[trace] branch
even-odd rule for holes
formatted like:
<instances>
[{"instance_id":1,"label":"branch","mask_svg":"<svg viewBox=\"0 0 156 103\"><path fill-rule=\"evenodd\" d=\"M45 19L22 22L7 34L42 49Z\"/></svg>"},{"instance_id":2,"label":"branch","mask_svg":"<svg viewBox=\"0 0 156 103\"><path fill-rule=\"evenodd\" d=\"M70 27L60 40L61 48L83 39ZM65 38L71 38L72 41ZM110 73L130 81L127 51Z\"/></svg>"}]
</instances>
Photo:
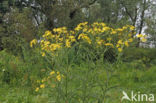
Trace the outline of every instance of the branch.
<instances>
[{"instance_id":1,"label":"branch","mask_svg":"<svg viewBox=\"0 0 156 103\"><path fill-rule=\"evenodd\" d=\"M88 8L92 5L96 3L97 0L93 0L93 1L87 4L82 5L80 8Z\"/></svg>"},{"instance_id":2,"label":"branch","mask_svg":"<svg viewBox=\"0 0 156 103\"><path fill-rule=\"evenodd\" d=\"M125 9L127 14L128 14L132 22L134 21L133 17L132 16L129 12L127 6L126 8L126 4L125 6L124 3L120 1L120 2Z\"/></svg>"},{"instance_id":3,"label":"branch","mask_svg":"<svg viewBox=\"0 0 156 103\"><path fill-rule=\"evenodd\" d=\"M71 11L69 17L72 19L75 15L77 11L83 8L88 8L95 3L96 3L97 0L93 0L93 1L87 4L81 5L83 6L78 6L78 7Z\"/></svg>"},{"instance_id":4,"label":"branch","mask_svg":"<svg viewBox=\"0 0 156 103\"><path fill-rule=\"evenodd\" d=\"M144 18L146 7L146 0L144 0L142 13L141 14L141 21L139 31L139 35L142 31L142 30L144 22Z\"/></svg>"},{"instance_id":5,"label":"branch","mask_svg":"<svg viewBox=\"0 0 156 103\"><path fill-rule=\"evenodd\" d=\"M136 6L135 11L135 15L134 19L133 26L135 26L137 18L137 14L138 8Z\"/></svg>"},{"instance_id":6,"label":"branch","mask_svg":"<svg viewBox=\"0 0 156 103\"><path fill-rule=\"evenodd\" d=\"M89 5L93 5L97 0L93 0L93 1L89 3Z\"/></svg>"}]
</instances>

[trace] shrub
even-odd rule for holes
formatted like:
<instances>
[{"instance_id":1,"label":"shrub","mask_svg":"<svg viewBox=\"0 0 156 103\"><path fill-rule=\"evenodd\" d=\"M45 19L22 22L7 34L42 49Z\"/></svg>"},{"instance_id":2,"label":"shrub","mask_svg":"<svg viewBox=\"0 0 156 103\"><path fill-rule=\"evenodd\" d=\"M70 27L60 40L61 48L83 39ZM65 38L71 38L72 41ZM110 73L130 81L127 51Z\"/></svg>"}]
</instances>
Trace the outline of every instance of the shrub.
<instances>
[{"instance_id":1,"label":"shrub","mask_svg":"<svg viewBox=\"0 0 156 103\"><path fill-rule=\"evenodd\" d=\"M135 38L133 38L135 28L133 26L127 25L121 28L114 29L110 27L106 26L106 24L102 23L98 23L96 22L92 24L88 25L89 23L85 22L80 24L73 30L69 30L65 27L55 28L51 31L46 31L41 40L34 39L30 42L30 46L34 49L38 49L41 54L45 60L51 64L53 71L50 73L53 74L57 71L61 72L51 76L46 76L42 78L34 89L38 94L38 95L42 94L46 94L54 100L59 103L66 102L73 102L78 101L83 103L88 102L100 102L105 100L106 92L108 92L111 88L115 88L117 86L112 86L110 82L110 78L112 78L112 73L114 70L113 65L105 61L110 61L112 62L120 60L120 56L122 55L123 50L127 47L133 42ZM62 79L57 83L57 76ZM61 75L65 75L64 76L63 80ZM95 94L94 96L95 91L99 91ZM141 35L141 39L143 38Z\"/></svg>"},{"instance_id":2,"label":"shrub","mask_svg":"<svg viewBox=\"0 0 156 103\"><path fill-rule=\"evenodd\" d=\"M140 60L146 65L147 65L155 61L156 57L156 49L154 48L129 48L125 49L123 53L123 57L122 57L124 61L129 61L130 62L131 61Z\"/></svg>"},{"instance_id":3,"label":"shrub","mask_svg":"<svg viewBox=\"0 0 156 103\"><path fill-rule=\"evenodd\" d=\"M42 78L46 73L47 69L51 67L51 63L49 66L49 63L46 62L45 58L44 58L40 55L37 54L37 50L31 51L23 51L23 57L17 56L15 56L9 53L4 50L0 52L0 73L1 83L5 83L15 85L22 84L23 86L28 85L35 85L37 78Z\"/></svg>"}]
</instances>

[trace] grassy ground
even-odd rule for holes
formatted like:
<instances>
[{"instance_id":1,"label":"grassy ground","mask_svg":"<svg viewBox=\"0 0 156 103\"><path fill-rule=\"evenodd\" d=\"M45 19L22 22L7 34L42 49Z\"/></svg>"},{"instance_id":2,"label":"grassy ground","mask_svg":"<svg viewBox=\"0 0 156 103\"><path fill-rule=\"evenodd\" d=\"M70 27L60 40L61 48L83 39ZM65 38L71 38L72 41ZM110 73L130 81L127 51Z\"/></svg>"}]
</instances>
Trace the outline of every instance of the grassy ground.
<instances>
[{"instance_id":1,"label":"grassy ground","mask_svg":"<svg viewBox=\"0 0 156 103\"><path fill-rule=\"evenodd\" d=\"M127 58L122 61L115 62L111 61L109 62L98 60L89 60L84 61L84 60L80 61L75 59L74 55L71 55L71 52L65 52L56 58L48 62L45 58L40 55L27 52L24 57L25 58L20 58L20 56L14 56L4 51L0 52L0 68L1 66L0 73L0 103L121 103L122 93L124 91L130 96L131 90L135 93L146 94L152 94L156 95L156 67L155 63L156 63L155 59L151 59L151 61L147 58L140 56L139 59L132 59L134 58L128 60ZM135 103L135 101L130 101L124 100L122 103ZM55 74L50 75L53 70L55 71ZM144 101L140 103L152 103L150 102L146 102ZM154 55L150 57L155 58ZM37 87L40 89L36 91ZM150 54L155 54L153 53L147 53Z\"/></svg>"},{"instance_id":2,"label":"grassy ground","mask_svg":"<svg viewBox=\"0 0 156 103\"><path fill-rule=\"evenodd\" d=\"M84 69L88 66L87 65L73 66L67 70L69 70L69 77L68 91L69 91L68 95L69 95L68 99L72 101L68 101L60 102L63 103L83 103L83 97L81 97L81 95L84 90L80 90L85 88L81 88L75 92L80 98L71 95L73 89L78 88L81 83L85 83L85 84L81 86L85 86L86 91L86 98L89 97L85 101L84 103L92 103L94 102L89 102L91 98L95 97L99 98L101 94L101 90L100 87L96 86L94 87L88 86L95 82L100 84L103 85L104 89L107 88L106 90L104 99L105 103L119 103L121 102L122 92L123 90L127 92L129 94L132 90L137 93L138 91L142 93L150 94L152 93L156 95L156 74L155 76L156 71L156 67L154 64L150 67L142 69L138 69L133 67L128 64L123 63L122 65L118 65L118 67L114 67L113 71L107 71L106 67L109 69L113 67L109 67L105 64L100 64L94 65L95 68L89 72ZM22 84L11 86L9 84L5 84L3 83L0 87L0 103L53 103L52 96L50 95L55 95L56 93L51 92L49 95L49 90L50 89L46 88L38 93L35 92L34 88L31 87L33 86L22 86ZM104 103L99 101L98 100L97 102L98 98L94 103ZM125 100L123 103L132 103ZM107 81L107 77L109 77L109 81ZM81 82L81 81L85 81L86 82ZM145 102L140 102L143 103Z\"/></svg>"}]
</instances>

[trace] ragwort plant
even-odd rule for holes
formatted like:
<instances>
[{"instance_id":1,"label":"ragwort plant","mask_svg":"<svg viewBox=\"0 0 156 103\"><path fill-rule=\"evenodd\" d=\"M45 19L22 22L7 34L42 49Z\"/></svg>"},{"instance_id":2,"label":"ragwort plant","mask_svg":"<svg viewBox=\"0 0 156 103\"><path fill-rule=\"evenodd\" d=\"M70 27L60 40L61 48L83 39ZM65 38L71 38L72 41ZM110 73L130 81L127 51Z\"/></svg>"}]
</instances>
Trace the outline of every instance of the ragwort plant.
<instances>
[{"instance_id":1,"label":"ragwort plant","mask_svg":"<svg viewBox=\"0 0 156 103\"><path fill-rule=\"evenodd\" d=\"M30 46L33 48L37 47L40 48L40 52L42 56L46 58L47 62L51 63L50 73L51 74L39 81L35 91L42 94L43 92L51 97L51 100L57 103L73 103L77 102L84 103L93 103L91 102L100 103L104 103L106 95L106 92L112 88L117 87L110 85L109 81L112 75L112 65L106 62L106 52L109 52L111 50L115 53L117 62L119 61L121 55L124 48L128 47L134 41L135 37L134 38L135 32L135 26L127 25L121 28L116 28L116 29L109 27L103 22L100 23L96 22L90 25L86 22L77 25L73 30L69 30L65 27L55 28L51 31L47 30L40 40L35 39L30 42ZM146 41L145 35L139 34L137 36L142 42ZM102 73L101 68L106 70L106 75L103 76ZM101 65L97 64L100 63Z\"/></svg>"}]
</instances>

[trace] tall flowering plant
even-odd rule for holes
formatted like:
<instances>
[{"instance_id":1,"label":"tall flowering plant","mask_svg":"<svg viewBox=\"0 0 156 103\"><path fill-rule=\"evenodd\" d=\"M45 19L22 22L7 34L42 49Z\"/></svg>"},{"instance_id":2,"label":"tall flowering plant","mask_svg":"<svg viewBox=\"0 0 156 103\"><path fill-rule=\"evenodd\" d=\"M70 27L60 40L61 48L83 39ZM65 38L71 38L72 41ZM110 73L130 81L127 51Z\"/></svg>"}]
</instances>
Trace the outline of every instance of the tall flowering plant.
<instances>
[{"instance_id":1,"label":"tall flowering plant","mask_svg":"<svg viewBox=\"0 0 156 103\"><path fill-rule=\"evenodd\" d=\"M36 45L39 45L41 49L41 52L42 56L46 56L48 54L55 56L58 56L57 51L67 48L70 49L76 46L78 48L88 49L89 52L86 53L87 56L92 50L96 56L97 52L99 54L103 54L103 51L106 51L111 48L118 54L120 54L123 50L125 48L129 46L134 40L135 39L134 36L136 33L134 32L135 28L134 26L128 25L124 26L121 28L115 28L115 29L108 26L105 23L101 22L100 23L96 22L92 24L89 25L88 22L84 22L77 25L73 30L69 30L65 27L55 28L53 30L49 31L49 30L45 32L40 41L39 43L37 39L35 39L30 42L30 46L33 47ZM145 36L141 35L143 34L138 34L137 36L139 39L140 37L142 42L146 42Z\"/></svg>"}]
</instances>

